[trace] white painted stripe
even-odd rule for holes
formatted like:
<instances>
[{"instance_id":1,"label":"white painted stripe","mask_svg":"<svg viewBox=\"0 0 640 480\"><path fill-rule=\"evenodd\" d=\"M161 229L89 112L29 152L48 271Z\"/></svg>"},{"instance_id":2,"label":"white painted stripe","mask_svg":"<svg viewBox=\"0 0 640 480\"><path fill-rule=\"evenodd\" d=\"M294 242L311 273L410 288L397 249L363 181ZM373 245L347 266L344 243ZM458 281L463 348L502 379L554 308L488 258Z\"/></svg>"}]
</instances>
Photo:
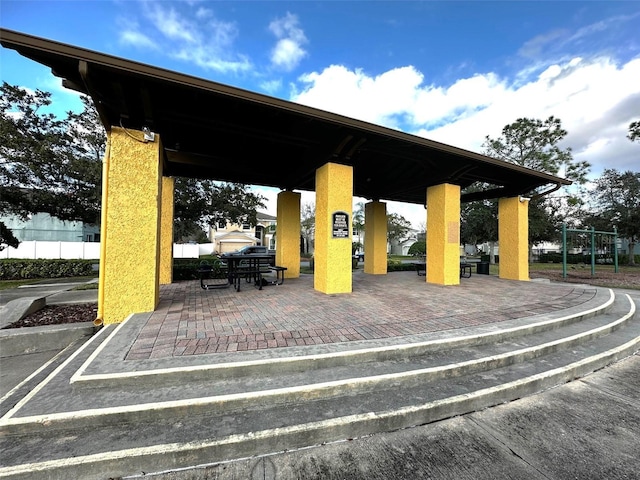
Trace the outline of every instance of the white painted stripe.
<instances>
[{"instance_id":1,"label":"white painted stripe","mask_svg":"<svg viewBox=\"0 0 640 480\"><path fill-rule=\"evenodd\" d=\"M9 411L0 419L0 425L4 424L7 421L14 415L29 401L40 391L86 348L98 338L106 330L102 329L97 334L93 336L72 354L47 377L22 399Z\"/></svg>"},{"instance_id":2,"label":"white painted stripe","mask_svg":"<svg viewBox=\"0 0 640 480\"><path fill-rule=\"evenodd\" d=\"M21 285L15 288L29 288L50 287L67 286L80 285L86 283L84 282L71 282L70 283L66 283L44 284L31 284Z\"/></svg>"},{"instance_id":3,"label":"white painted stripe","mask_svg":"<svg viewBox=\"0 0 640 480\"><path fill-rule=\"evenodd\" d=\"M23 385L27 383L50 365L53 363L69 349L71 348L75 348L75 342L66 347L34 372L3 396L0 400L0 404L8 398L16 391L20 389Z\"/></svg>"},{"instance_id":4,"label":"white painted stripe","mask_svg":"<svg viewBox=\"0 0 640 480\"><path fill-rule=\"evenodd\" d=\"M106 374L76 375L71 379L72 383L81 382L128 379L176 373L184 373L204 371L211 371L250 367L261 365L268 365L289 364L327 360L335 358L354 359L367 355L378 354L388 352L394 352L400 354L404 351L415 349L433 347L450 343L459 343L469 341L473 339L485 339L501 335L516 333L524 330L546 326L558 322L562 322L576 317L588 315L607 308L614 302L615 296L613 290L609 289L609 298L603 304L581 312L522 326L479 334L398 345L392 345L370 348L320 354L273 358L269 359L191 366L177 367Z\"/></svg>"},{"instance_id":5,"label":"white painted stripe","mask_svg":"<svg viewBox=\"0 0 640 480\"><path fill-rule=\"evenodd\" d=\"M106 346L110 340L114 338L117 333L134 314L131 314L121 322L105 340L105 341L101 343L81 366L72 376L70 380L70 385L77 381L77 378L81 376L86 369L97 356Z\"/></svg>"}]
</instances>

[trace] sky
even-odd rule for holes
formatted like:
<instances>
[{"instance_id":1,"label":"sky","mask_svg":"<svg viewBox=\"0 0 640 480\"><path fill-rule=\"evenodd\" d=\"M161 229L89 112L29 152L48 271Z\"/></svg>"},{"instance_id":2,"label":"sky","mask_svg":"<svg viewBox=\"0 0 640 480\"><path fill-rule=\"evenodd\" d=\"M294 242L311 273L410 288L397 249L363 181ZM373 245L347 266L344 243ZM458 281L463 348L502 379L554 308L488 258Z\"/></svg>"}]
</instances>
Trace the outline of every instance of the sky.
<instances>
[{"instance_id":1,"label":"sky","mask_svg":"<svg viewBox=\"0 0 640 480\"><path fill-rule=\"evenodd\" d=\"M640 144L627 140L629 123L640 119L640 1L339 1L166 1L132 0L58 1L0 0L0 27L156 66L329 111L480 153L486 137L499 138L503 128L521 118L544 119L554 115L568 133L561 146L572 150L574 160L591 163L590 180L596 179L607 168L640 172ZM28 88L48 91L53 94L52 112L83 109L76 93L65 90L48 69L3 47L0 51L0 74L2 81ZM418 230L427 222L424 207L387 201L387 211L404 216ZM275 215L277 190L255 186L250 190L268 198L266 212ZM302 204L314 203L314 194L302 192Z\"/></svg>"}]
</instances>

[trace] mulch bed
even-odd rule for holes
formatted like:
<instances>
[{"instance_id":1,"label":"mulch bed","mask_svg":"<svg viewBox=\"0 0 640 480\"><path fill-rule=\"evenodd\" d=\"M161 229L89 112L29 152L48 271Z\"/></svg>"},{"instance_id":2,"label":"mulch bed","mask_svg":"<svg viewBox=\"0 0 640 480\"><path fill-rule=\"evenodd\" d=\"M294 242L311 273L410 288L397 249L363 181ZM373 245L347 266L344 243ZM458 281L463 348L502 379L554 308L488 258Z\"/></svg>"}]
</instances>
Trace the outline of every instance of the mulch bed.
<instances>
[{"instance_id":1,"label":"mulch bed","mask_svg":"<svg viewBox=\"0 0 640 480\"><path fill-rule=\"evenodd\" d=\"M83 322L93 322L97 316L97 303L86 303L84 304L74 304L50 305L46 306L42 309L27 316L22 319L7 326L6 329L38 326L68 324Z\"/></svg>"}]
</instances>

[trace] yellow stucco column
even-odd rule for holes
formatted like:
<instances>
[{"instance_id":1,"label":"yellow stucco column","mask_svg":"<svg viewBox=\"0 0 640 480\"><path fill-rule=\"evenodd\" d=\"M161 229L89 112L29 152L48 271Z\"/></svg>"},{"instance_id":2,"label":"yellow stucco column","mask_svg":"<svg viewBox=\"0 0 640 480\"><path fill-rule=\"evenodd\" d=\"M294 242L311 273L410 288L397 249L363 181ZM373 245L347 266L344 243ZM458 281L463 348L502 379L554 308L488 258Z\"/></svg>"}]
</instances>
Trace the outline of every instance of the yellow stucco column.
<instances>
[{"instance_id":1,"label":"yellow stucco column","mask_svg":"<svg viewBox=\"0 0 640 480\"><path fill-rule=\"evenodd\" d=\"M172 284L173 257L173 233L174 199L174 179L171 177L162 177L162 184L161 218L160 235L160 284Z\"/></svg>"},{"instance_id":2,"label":"yellow stucco column","mask_svg":"<svg viewBox=\"0 0 640 480\"><path fill-rule=\"evenodd\" d=\"M452 184L442 184L427 188L427 205L426 282L444 285L459 285L460 278L460 187Z\"/></svg>"},{"instance_id":3,"label":"yellow stucco column","mask_svg":"<svg viewBox=\"0 0 640 480\"><path fill-rule=\"evenodd\" d=\"M277 221L276 244L276 265L286 267L285 278L298 278L300 275L300 239L301 225L300 216L301 194L289 191L283 191L278 194L277 201Z\"/></svg>"},{"instance_id":4,"label":"yellow stucco column","mask_svg":"<svg viewBox=\"0 0 640 480\"><path fill-rule=\"evenodd\" d=\"M529 280L528 249L528 200L522 200L518 197L500 199L498 206L498 231L499 253L499 278L514 280Z\"/></svg>"},{"instance_id":5,"label":"yellow stucco column","mask_svg":"<svg viewBox=\"0 0 640 480\"><path fill-rule=\"evenodd\" d=\"M370 274L387 274L387 226L386 203L376 201L365 204L365 241L364 250L365 254L364 261L364 272Z\"/></svg>"},{"instance_id":6,"label":"yellow stucco column","mask_svg":"<svg viewBox=\"0 0 640 480\"><path fill-rule=\"evenodd\" d=\"M157 134L155 142L144 143L142 132L113 127L108 135L108 147L103 170L104 176L102 198L103 215L102 220L99 297L99 316L105 324L121 322L132 313L154 311L159 299L160 246L162 183L162 171L160 138Z\"/></svg>"},{"instance_id":7,"label":"yellow stucco column","mask_svg":"<svg viewBox=\"0 0 640 480\"><path fill-rule=\"evenodd\" d=\"M352 292L352 243L351 236L353 177L353 167L345 165L328 163L316 170L316 220L314 259L314 288L321 292L329 294Z\"/></svg>"}]
</instances>

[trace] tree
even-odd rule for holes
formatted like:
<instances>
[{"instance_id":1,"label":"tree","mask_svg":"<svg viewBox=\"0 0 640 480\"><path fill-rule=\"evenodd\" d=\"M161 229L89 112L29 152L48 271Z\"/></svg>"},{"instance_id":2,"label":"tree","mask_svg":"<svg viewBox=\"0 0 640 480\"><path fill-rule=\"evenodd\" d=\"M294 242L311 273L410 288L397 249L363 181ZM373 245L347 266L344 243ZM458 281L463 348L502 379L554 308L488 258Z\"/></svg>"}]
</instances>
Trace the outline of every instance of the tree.
<instances>
[{"instance_id":1,"label":"tree","mask_svg":"<svg viewBox=\"0 0 640 480\"><path fill-rule=\"evenodd\" d=\"M410 247L408 251L408 254L414 256L425 256L426 254L426 241L418 241L413 243Z\"/></svg>"},{"instance_id":2,"label":"tree","mask_svg":"<svg viewBox=\"0 0 640 480\"><path fill-rule=\"evenodd\" d=\"M79 115L69 111L66 118L60 119L51 113L43 112L51 103L51 94L40 90L33 92L3 82L0 92L0 213L24 218L28 215L43 212L64 220L76 220L91 224L99 223L100 211L101 161L106 143L106 138L91 102L82 96L84 110ZM2 234L1 242L11 241Z\"/></svg>"},{"instance_id":3,"label":"tree","mask_svg":"<svg viewBox=\"0 0 640 480\"><path fill-rule=\"evenodd\" d=\"M595 211L595 216L606 220L608 224L617 228L619 236L628 240L630 253L629 258L629 265L636 265L633 253L636 245L640 240L640 173L628 171L621 173L613 169L606 169L596 181L596 190L595 195L598 206Z\"/></svg>"},{"instance_id":4,"label":"tree","mask_svg":"<svg viewBox=\"0 0 640 480\"><path fill-rule=\"evenodd\" d=\"M627 138L631 141L633 142L635 141L640 142L640 120L631 123L629 126Z\"/></svg>"},{"instance_id":5,"label":"tree","mask_svg":"<svg viewBox=\"0 0 640 480\"><path fill-rule=\"evenodd\" d=\"M40 90L33 93L4 82L1 88L0 109L0 214L12 214L24 218L30 214L45 212L62 220L78 220L91 224L98 224L100 220L102 163L106 146L106 134L91 100L87 97L80 96L84 108L81 113L67 112L66 118L60 119L54 115L43 111L51 104L51 94ZM177 178L174 191L175 205L174 238L204 238L203 228L221 221L256 224L257 209L264 206L265 197L251 193L246 185L205 180ZM17 245L17 241L8 228L0 228L0 244Z\"/></svg>"},{"instance_id":6,"label":"tree","mask_svg":"<svg viewBox=\"0 0 640 480\"><path fill-rule=\"evenodd\" d=\"M587 181L587 175L590 169L590 163L583 161L577 162L573 160L571 148L562 149L559 145L568 133L562 128L560 119L551 116L543 121L537 119L519 118L513 123L504 127L500 138L494 139L487 136L483 145L486 155L536 170L554 175L561 175L579 185L584 185ZM529 203L529 232L530 254L532 253L531 247L537 243L553 240L557 237L557 228L563 219L563 214L578 203L575 195L538 197L539 191L532 191L524 194L535 199Z\"/></svg>"},{"instance_id":7,"label":"tree","mask_svg":"<svg viewBox=\"0 0 640 480\"><path fill-rule=\"evenodd\" d=\"M358 202L354 211L353 210L352 225L353 236L358 238L356 242L361 245L355 249L354 252L362 247L362 233L364 232L365 220L365 210L364 203Z\"/></svg>"},{"instance_id":8,"label":"tree","mask_svg":"<svg viewBox=\"0 0 640 480\"><path fill-rule=\"evenodd\" d=\"M411 230L411 223L407 219L400 215L395 213L387 214L387 236L389 243L400 242L408 238L408 234Z\"/></svg>"},{"instance_id":9,"label":"tree","mask_svg":"<svg viewBox=\"0 0 640 480\"><path fill-rule=\"evenodd\" d=\"M566 137L567 131L562 128L560 119L551 116L544 121L536 119L520 118L503 128L501 138L493 139L487 136L483 145L486 155L529 168L554 175L562 175L576 183L584 184L591 165L587 162L575 162L572 157L571 148L561 149L558 144Z\"/></svg>"},{"instance_id":10,"label":"tree","mask_svg":"<svg viewBox=\"0 0 640 480\"><path fill-rule=\"evenodd\" d=\"M4 250L8 246L15 248L19 248L18 247L20 243L18 239L14 236L12 231L8 228L6 226L3 222L0 222L0 251Z\"/></svg>"},{"instance_id":11,"label":"tree","mask_svg":"<svg viewBox=\"0 0 640 480\"><path fill-rule=\"evenodd\" d=\"M461 210L461 242L465 245L470 244L475 246L478 244L487 242L490 246L489 254L490 256L490 263L495 263L494 247L495 243L498 239L498 224L497 219L498 205L496 200L482 200L463 204ZM465 194L484 189L485 188L478 185L473 185L465 189Z\"/></svg>"},{"instance_id":12,"label":"tree","mask_svg":"<svg viewBox=\"0 0 640 480\"><path fill-rule=\"evenodd\" d=\"M315 203L306 203L302 205L301 216L301 235L303 244L301 247L302 253L309 253L309 248L313 246L313 241L315 229Z\"/></svg>"},{"instance_id":13,"label":"tree","mask_svg":"<svg viewBox=\"0 0 640 480\"><path fill-rule=\"evenodd\" d=\"M247 223L253 226L257 225L257 209L265 207L264 203L265 197L250 192L249 187L243 184L222 182L189 178L179 177L174 180L174 241L182 241L188 239L201 239L203 229L209 226L216 226L220 222L236 224L242 224Z\"/></svg>"}]
</instances>

